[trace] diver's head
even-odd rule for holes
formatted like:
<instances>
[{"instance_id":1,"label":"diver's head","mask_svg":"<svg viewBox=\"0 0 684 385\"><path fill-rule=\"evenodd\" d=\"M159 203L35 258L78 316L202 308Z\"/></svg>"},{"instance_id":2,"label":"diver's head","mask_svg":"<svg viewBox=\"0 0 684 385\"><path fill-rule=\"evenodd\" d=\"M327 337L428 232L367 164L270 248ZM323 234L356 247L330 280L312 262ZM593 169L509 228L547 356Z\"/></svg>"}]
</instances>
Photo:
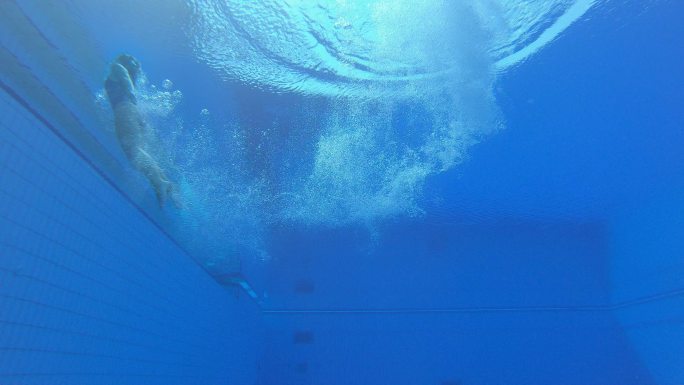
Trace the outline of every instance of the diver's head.
<instances>
[{"instance_id":1,"label":"diver's head","mask_svg":"<svg viewBox=\"0 0 684 385\"><path fill-rule=\"evenodd\" d=\"M133 84L135 84L141 68L139 61L132 56L127 54L120 54L115 60L115 62L121 64L128 72L130 77Z\"/></svg>"}]
</instances>

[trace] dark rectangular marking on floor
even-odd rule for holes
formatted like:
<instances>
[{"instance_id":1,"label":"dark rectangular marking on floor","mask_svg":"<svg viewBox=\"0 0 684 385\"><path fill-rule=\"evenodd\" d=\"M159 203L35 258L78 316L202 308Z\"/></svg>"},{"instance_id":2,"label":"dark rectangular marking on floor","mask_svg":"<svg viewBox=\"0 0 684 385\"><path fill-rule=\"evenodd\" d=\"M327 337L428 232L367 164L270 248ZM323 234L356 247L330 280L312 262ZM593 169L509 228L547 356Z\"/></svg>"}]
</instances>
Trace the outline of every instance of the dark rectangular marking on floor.
<instances>
[{"instance_id":1,"label":"dark rectangular marking on floor","mask_svg":"<svg viewBox=\"0 0 684 385\"><path fill-rule=\"evenodd\" d=\"M313 343L314 337L312 332L310 331L298 331L293 334L293 343L296 344L309 344Z\"/></svg>"}]
</instances>

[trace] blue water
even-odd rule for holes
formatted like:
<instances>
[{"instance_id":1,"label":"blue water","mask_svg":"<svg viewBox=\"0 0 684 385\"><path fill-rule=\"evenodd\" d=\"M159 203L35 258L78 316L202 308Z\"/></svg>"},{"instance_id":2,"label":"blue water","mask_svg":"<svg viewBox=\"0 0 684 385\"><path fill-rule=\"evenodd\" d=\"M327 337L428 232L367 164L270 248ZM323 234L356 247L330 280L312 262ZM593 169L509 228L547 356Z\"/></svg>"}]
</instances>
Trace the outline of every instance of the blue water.
<instances>
[{"instance_id":1,"label":"blue water","mask_svg":"<svg viewBox=\"0 0 684 385\"><path fill-rule=\"evenodd\" d=\"M0 384L442 384L684 384L684 145L683 4L669 0L445 1L258 1L250 3L190 0L111 3L72 1L59 5L9 0L3 7L2 47L3 131L0 164L9 176L0 181L7 202L1 207L2 251L6 256L0 271L9 282L0 295ZM137 84L138 106L154 132L153 153L177 185L183 207L159 206L147 180L132 167L121 150L102 83L112 59L124 51L140 60L145 75ZM58 242L89 262L63 262L70 273L50 273L63 259L47 242ZM51 175L74 182L72 191L55 190L30 159ZM47 330L101 337L95 342L56 339ZM50 297L53 289L32 290L38 284L76 293L84 297ZM72 282L71 273L101 283L100 289ZM20 307L22 302L60 310L68 316ZM16 116L27 116L26 128L18 128ZM103 310L87 301L113 305Z\"/></svg>"}]
</instances>

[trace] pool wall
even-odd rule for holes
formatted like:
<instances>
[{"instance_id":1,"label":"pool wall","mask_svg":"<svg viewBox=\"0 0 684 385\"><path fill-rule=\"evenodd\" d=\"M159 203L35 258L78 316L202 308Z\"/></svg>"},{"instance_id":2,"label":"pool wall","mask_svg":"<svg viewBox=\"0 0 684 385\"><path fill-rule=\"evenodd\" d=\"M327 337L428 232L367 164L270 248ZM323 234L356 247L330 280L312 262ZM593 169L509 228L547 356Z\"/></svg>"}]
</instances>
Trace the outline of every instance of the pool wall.
<instances>
[{"instance_id":1,"label":"pool wall","mask_svg":"<svg viewBox=\"0 0 684 385\"><path fill-rule=\"evenodd\" d=\"M608 230L600 223L569 219L543 220L527 217L501 216L470 221L443 218L438 227L424 224L437 222L435 218L384 226L375 246L383 255L363 253L364 242L338 230L281 234L282 242L274 242L269 309L264 309L265 351L260 374L263 384L431 384L606 384L643 385L655 384L614 314L611 298Z\"/></svg>"},{"instance_id":2,"label":"pool wall","mask_svg":"<svg viewBox=\"0 0 684 385\"><path fill-rule=\"evenodd\" d=\"M674 385L684 383L684 289L681 285L684 272L684 261L681 254L684 249L684 221L682 215L684 211L684 195L675 188L637 203L624 211L613 227L612 234L612 269L614 310L633 346L657 383Z\"/></svg>"},{"instance_id":3,"label":"pool wall","mask_svg":"<svg viewBox=\"0 0 684 385\"><path fill-rule=\"evenodd\" d=\"M37 111L4 84L0 94L0 319L0 376L2 384L190 384L251 383L256 371L256 334L259 313L253 300L221 286L197 264L147 215Z\"/></svg>"}]
</instances>

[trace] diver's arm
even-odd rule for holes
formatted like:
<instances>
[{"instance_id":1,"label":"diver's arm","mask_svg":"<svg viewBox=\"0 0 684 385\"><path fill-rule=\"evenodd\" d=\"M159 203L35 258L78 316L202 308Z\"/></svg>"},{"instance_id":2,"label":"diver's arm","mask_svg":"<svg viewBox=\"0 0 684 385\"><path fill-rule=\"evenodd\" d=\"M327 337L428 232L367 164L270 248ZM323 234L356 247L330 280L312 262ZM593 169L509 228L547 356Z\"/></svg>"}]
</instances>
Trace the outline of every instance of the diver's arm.
<instances>
[{"instance_id":1,"label":"diver's arm","mask_svg":"<svg viewBox=\"0 0 684 385\"><path fill-rule=\"evenodd\" d=\"M132 93L134 88L132 81L128 72L124 66L118 63L114 63L111 65L109 79L116 79L124 86L124 90L128 92Z\"/></svg>"},{"instance_id":2,"label":"diver's arm","mask_svg":"<svg viewBox=\"0 0 684 385\"><path fill-rule=\"evenodd\" d=\"M135 104L136 100L134 93L134 86L129 74L129 73L124 66L118 63L113 63L110 67L110 72L105 82L105 89L112 107L123 101L129 101Z\"/></svg>"}]
</instances>

